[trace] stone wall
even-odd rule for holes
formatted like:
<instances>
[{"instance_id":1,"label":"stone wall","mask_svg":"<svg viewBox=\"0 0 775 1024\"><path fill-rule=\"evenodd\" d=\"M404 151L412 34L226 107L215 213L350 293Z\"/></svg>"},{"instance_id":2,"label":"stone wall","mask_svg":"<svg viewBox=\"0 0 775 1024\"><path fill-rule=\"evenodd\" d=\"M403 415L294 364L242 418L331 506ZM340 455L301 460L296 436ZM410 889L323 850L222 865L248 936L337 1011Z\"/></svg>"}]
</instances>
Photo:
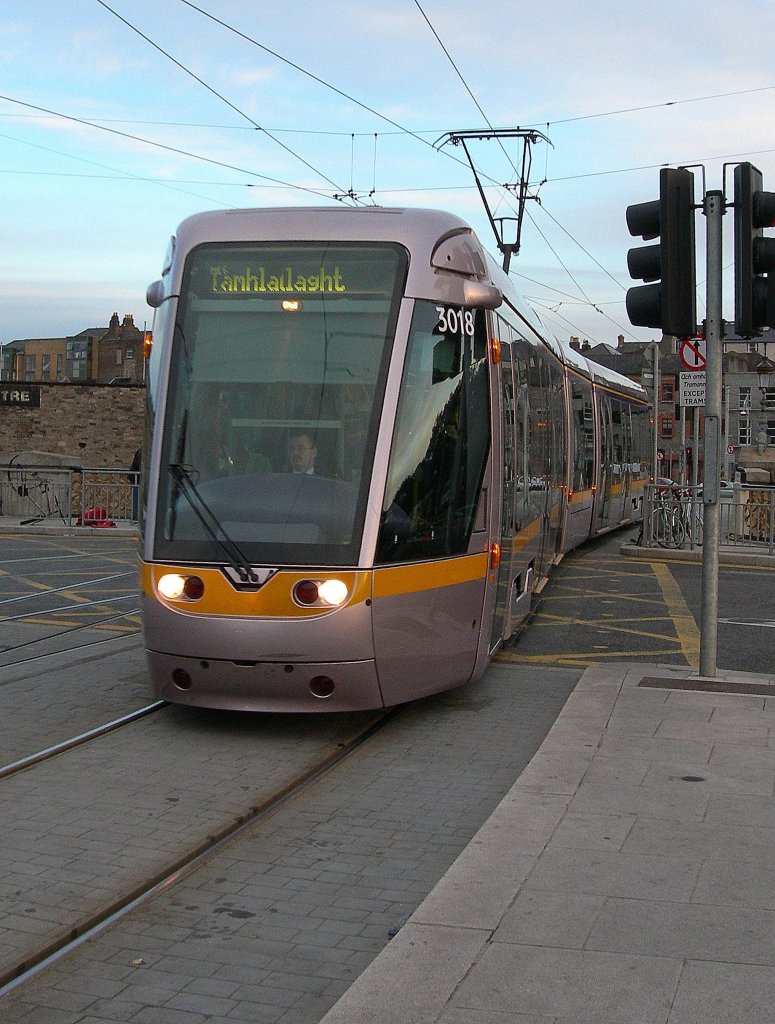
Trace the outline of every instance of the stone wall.
<instances>
[{"instance_id":1,"label":"stone wall","mask_svg":"<svg viewBox=\"0 0 775 1024\"><path fill-rule=\"evenodd\" d=\"M58 384L39 384L41 395L40 408L27 408L9 405L0 407L0 450L7 452L38 451L77 458L79 465L91 468L128 467L136 450L142 442L145 410L145 388L141 386L121 386Z\"/></svg>"}]
</instances>

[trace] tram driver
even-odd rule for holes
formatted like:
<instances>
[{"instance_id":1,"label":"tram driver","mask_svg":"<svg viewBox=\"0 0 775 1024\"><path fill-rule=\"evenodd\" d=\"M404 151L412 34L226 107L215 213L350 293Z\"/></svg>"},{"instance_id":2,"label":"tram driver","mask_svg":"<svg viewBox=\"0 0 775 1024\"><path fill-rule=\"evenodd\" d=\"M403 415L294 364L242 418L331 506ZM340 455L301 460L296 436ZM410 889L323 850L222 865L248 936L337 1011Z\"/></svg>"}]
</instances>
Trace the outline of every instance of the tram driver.
<instances>
[{"instance_id":1,"label":"tram driver","mask_svg":"<svg viewBox=\"0 0 775 1024\"><path fill-rule=\"evenodd\" d=\"M312 438L307 433L299 433L290 437L288 443L288 461L292 473L299 474L314 475L317 455L317 448Z\"/></svg>"}]
</instances>

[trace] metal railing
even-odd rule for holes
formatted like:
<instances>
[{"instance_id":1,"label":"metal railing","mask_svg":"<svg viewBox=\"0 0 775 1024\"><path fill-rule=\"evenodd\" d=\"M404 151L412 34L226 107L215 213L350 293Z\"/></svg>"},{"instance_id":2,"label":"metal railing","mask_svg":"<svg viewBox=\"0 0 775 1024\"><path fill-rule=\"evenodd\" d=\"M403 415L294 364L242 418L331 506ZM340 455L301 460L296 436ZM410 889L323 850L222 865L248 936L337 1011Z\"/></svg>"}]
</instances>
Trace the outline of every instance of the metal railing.
<instances>
[{"instance_id":1,"label":"metal railing","mask_svg":"<svg viewBox=\"0 0 775 1024\"><path fill-rule=\"evenodd\" d=\"M139 474L133 473L126 469L83 469L80 474L80 514L81 522L76 525L91 525L102 520L127 522L136 521L138 487L130 479L139 480Z\"/></svg>"},{"instance_id":2,"label":"metal railing","mask_svg":"<svg viewBox=\"0 0 775 1024\"><path fill-rule=\"evenodd\" d=\"M702 488L665 488L660 485L649 484L645 487L642 529L639 542L642 546L682 549L696 549L702 547L704 536ZM769 486L735 485L730 493L723 494L720 503L720 544L724 547L746 548L769 554L775 554L775 487Z\"/></svg>"},{"instance_id":3,"label":"metal railing","mask_svg":"<svg viewBox=\"0 0 775 1024\"><path fill-rule=\"evenodd\" d=\"M137 520L139 485L139 475L126 468L84 468L74 469L42 466L28 466L15 464L0 467L0 517L17 520L22 525L33 525L49 520L62 523L67 526L129 525Z\"/></svg>"}]
</instances>

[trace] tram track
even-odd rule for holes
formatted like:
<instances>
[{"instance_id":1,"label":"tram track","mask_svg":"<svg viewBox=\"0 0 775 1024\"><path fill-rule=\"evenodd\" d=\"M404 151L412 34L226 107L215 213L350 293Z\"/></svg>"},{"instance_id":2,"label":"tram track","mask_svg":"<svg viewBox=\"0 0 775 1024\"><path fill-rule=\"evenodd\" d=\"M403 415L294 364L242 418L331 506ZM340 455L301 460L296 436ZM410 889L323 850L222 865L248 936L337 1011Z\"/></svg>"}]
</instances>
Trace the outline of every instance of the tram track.
<instances>
[{"instance_id":1,"label":"tram track","mask_svg":"<svg viewBox=\"0 0 775 1024\"><path fill-rule=\"evenodd\" d=\"M273 814L288 802L322 779L325 775L344 762L402 713L404 707L396 707L379 714L345 741L338 743L297 775L226 821L208 830L207 835L182 853L159 867L137 883L128 887L22 955L0 967L0 998L30 979L41 970L60 959L128 913L150 901L222 851L228 843ZM0 778L7 777L50 758L48 750L26 759L27 765L10 765L0 771ZM125 718L135 721L167 706L164 702L157 702ZM102 728L98 735L103 736L129 721L119 720ZM80 743L96 738L97 730L92 730ZM72 740L67 748L71 750L79 744Z\"/></svg>"},{"instance_id":2,"label":"tram track","mask_svg":"<svg viewBox=\"0 0 775 1024\"><path fill-rule=\"evenodd\" d=\"M108 622L138 613L136 586L127 586L127 581L137 578L133 561L123 557L106 558L104 552L78 551L74 552L0 559L0 619L6 634L15 628L17 637L20 629L29 626L34 629L41 624L66 627L44 636L25 637L0 647L0 656L29 645L40 643L58 634L70 633L80 628L102 627ZM116 606L130 602L134 606L129 610L117 610ZM89 565L93 558L100 558L100 565ZM105 609L110 614L100 616L100 609ZM41 570L39 562L46 568Z\"/></svg>"},{"instance_id":3,"label":"tram track","mask_svg":"<svg viewBox=\"0 0 775 1024\"><path fill-rule=\"evenodd\" d=\"M97 726L69 739L65 740L32 754L0 767L0 780L6 779L20 772L107 735L123 727L133 723L167 706L167 701L156 701L142 708L136 710L102 725Z\"/></svg>"},{"instance_id":4,"label":"tram track","mask_svg":"<svg viewBox=\"0 0 775 1024\"><path fill-rule=\"evenodd\" d=\"M139 613L139 607L130 610L65 629L0 649L0 657L10 654L87 629L97 628L117 619L125 618ZM0 661L0 670L19 667L30 662L70 653L74 653L104 644L139 635L142 631L138 628L124 631L114 636L91 641L70 647L61 647L56 650L13 661ZM7 620L0 619L0 625ZM4 684L0 678L0 687Z\"/></svg>"}]
</instances>

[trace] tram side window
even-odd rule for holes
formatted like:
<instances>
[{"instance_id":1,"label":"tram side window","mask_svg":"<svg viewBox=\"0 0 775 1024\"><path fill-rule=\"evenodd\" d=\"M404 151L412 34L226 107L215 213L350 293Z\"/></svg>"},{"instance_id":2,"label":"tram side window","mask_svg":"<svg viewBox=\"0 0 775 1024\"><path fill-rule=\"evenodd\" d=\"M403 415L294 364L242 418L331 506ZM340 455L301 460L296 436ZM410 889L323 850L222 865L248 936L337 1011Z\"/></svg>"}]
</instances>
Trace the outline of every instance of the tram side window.
<instances>
[{"instance_id":1,"label":"tram side window","mask_svg":"<svg viewBox=\"0 0 775 1024\"><path fill-rule=\"evenodd\" d=\"M528 513L530 498L531 477L530 470L530 407L528 383L529 375L530 345L508 327L511 339L511 354L514 377L515 393L515 412L514 416L515 436L515 467L517 494L517 522L523 522Z\"/></svg>"},{"instance_id":2,"label":"tram side window","mask_svg":"<svg viewBox=\"0 0 775 1024\"><path fill-rule=\"evenodd\" d=\"M633 441L632 468L634 478L641 480L646 480L648 475L649 453L650 442L647 410L645 406L635 405L631 409Z\"/></svg>"},{"instance_id":3,"label":"tram side window","mask_svg":"<svg viewBox=\"0 0 775 1024\"><path fill-rule=\"evenodd\" d=\"M382 563L452 555L467 552L489 449L490 436L488 372L485 317L484 312L418 302L415 309L400 394L377 551L377 562Z\"/></svg>"},{"instance_id":4,"label":"tram side window","mask_svg":"<svg viewBox=\"0 0 775 1024\"><path fill-rule=\"evenodd\" d=\"M624 405L620 400L612 399L610 404L611 408L611 418L612 432L611 436L612 460L611 472L615 481L619 482L622 475L625 458L625 425L624 421L626 411Z\"/></svg>"},{"instance_id":5,"label":"tram side window","mask_svg":"<svg viewBox=\"0 0 775 1024\"><path fill-rule=\"evenodd\" d=\"M604 497L610 497L612 482L612 469L613 455L611 417L611 398L603 392L599 392L600 400L600 420L599 453L601 484L601 490Z\"/></svg>"},{"instance_id":6,"label":"tram side window","mask_svg":"<svg viewBox=\"0 0 775 1024\"><path fill-rule=\"evenodd\" d=\"M594 482L594 441L592 392L591 385L573 378L571 394L574 430L573 435L573 491L588 490Z\"/></svg>"}]
</instances>

